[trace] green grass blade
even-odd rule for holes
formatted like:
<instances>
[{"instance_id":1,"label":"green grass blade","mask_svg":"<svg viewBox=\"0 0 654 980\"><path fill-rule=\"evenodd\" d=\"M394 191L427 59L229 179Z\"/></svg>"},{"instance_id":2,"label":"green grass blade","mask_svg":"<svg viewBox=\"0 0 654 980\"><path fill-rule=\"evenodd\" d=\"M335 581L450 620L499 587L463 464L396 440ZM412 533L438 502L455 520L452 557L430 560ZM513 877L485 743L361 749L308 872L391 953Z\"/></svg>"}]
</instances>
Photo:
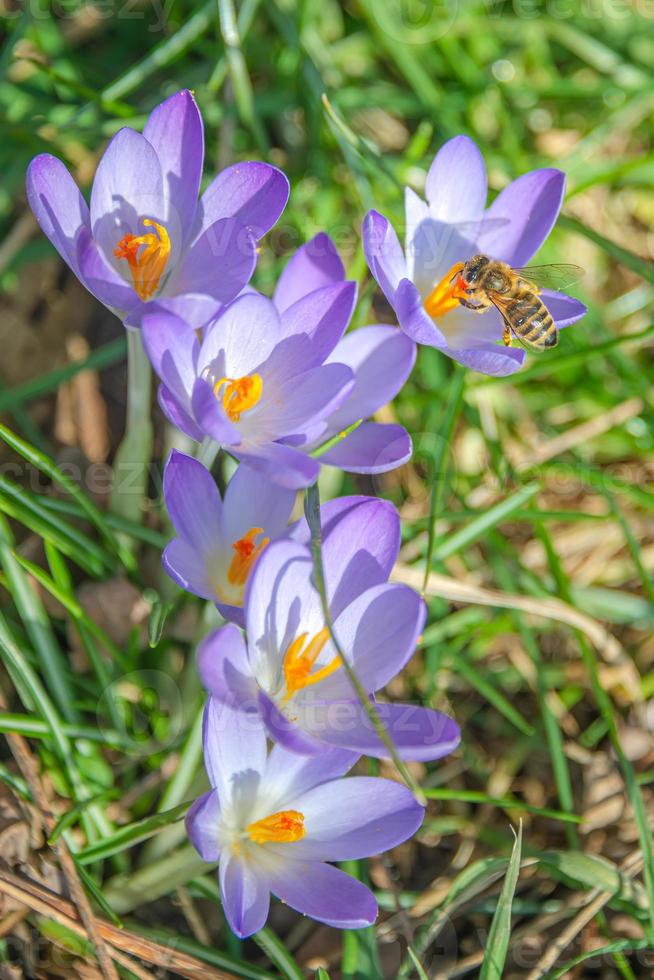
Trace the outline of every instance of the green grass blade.
<instances>
[{"instance_id":1,"label":"green grass blade","mask_svg":"<svg viewBox=\"0 0 654 980\"><path fill-rule=\"evenodd\" d=\"M407 950L408 955L412 961L419 979L420 980L429 980L428 976L420 961L410 945Z\"/></svg>"},{"instance_id":2,"label":"green grass blade","mask_svg":"<svg viewBox=\"0 0 654 980\"><path fill-rule=\"evenodd\" d=\"M643 939L621 939L582 953L566 962L556 969L545 974L543 980L556 980L573 975L576 967L585 962L618 953L630 951L651 950L652 946L649 940Z\"/></svg>"},{"instance_id":3,"label":"green grass blade","mask_svg":"<svg viewBox=\"0 0 654 980\"><path fill-rule=\"evenodd\" d=\"M0 437L16 452L51 479L69 494L80 506L86 516L96 527L111 549L119 558L125 566L131 570L135 567L133 556L121 546L100 510L80 488L65 474L55 465L51 458L35 449L2 424L0 422Z\"/></svg>"},{"instance_id":4,"label":"green grass blade","mask_svg":"<svg viewBox=\"0 0 654 980\"><path fill-rule=\"evenodd\" d=\"M583 818L575 814L550 808L533 806L517 799L493 797L480 791L464 790L454 790L442 788L428 789L424 790L425 798L444 801L451 800L493 806L508 810L521 810L538 816L569 823L581 823Z\"/></svg>"},{"instance_id":5,"label":"green grass blade","mask_svg":"<svg viewBox=\"0 0 654 980\"><path fill-rule=\"evenodd\" d=\"M111 654L117 664L124 669L128 669L128 664L122 651L109 636L86 612L74 596L61 587L37 565L13 551L12 555L16 562L32 575L40 585L54 597L78 623L82 625L105 646L107 652Z\"/></svg>"},{"instance_id":6,"label":"green grass blade","mask_svg":"<svg viewBox=\"0 0 654 980\"><path fill-rule=\"evenodd\" d=\"M268 149L268 141L266 133L256 111L252 86L241 44L235 9L232 0L218 0L219 20L236 104L242 121L251 132L260 152L265 155Z\"/></svg>"},{"instance_id":7,"label":"green grass blade","mask_svg":"<svg viewBox=\"0 0 654 980\"><path fill-rule=\"evenodd\" d=\"M447 458L453 433L463 404L463 397L466 378L465 371L457 365L452 376L442 423L431 466L431 486L428 528L428 540L423 591L426 590L428 577L431 570L435 544L436 522L443 507L446 482Z\"/></svg>"},{"instance_id":8,"label":"green grass blade","mask_svg":"<svg viewBox=\"0 0 654 980\"><path fill-rule=\"evenodd\" d=\"M623 775L626 791L632 807L643 854L644 878L648 896L650 938L654 939L654 844L644 799L632 764L624 752L620 738L613 705L610 698L602 684L595 652L583 635L577 632L577 638L596 702L606 723L612 745L618 759ZM540 537L544 545L549 563L561 594L566 601L570 601L570 587L552 543L545 530L541 526Z\"/></svg>"},{"instance_id":9,"label":"green grass blade","mask_svg":"<svg viewBox=\"0 0 654 980\"><path fill-rule=\"evenodd\" d=\"M654 266L648 261L613 242L576 219L568 216L561 215L558 222L561 227L565 229L581 235L587 238L609 255L614 260L632 271L648 282L654 285Z\"/></svg>"},{"instance_id":10,"label":"green grass blade","mask_svg":"<svg viewBox=\"0 0 654 980\"><path fill-rule=\"evenodd\" d=\"M511 917L512 905L519 874L522 848L522 825L520 824L496 910L492 922L486 945L486 951L480 973L479 980L501 980L503 973L511 932Z\"/></svg>"},{"instance_id":11,"label":"green grass blade","mask_svg":"<svg viewBox=\"0 0 654 980\"><path fill-rule=\"evenodd\" d=\"M484 536L499 524L510 519L521 507L535 496L540 491L539 483L530 483L491 507L469 523L448 537L434 552L434 557L438 562L464 549Z\"/></svg>"},{"instance_id":12,"label":"green grass blade","mask_svg":"<svg viewBox=\"0 0 654 980\"><path fill-rule=\"evenodd\" d=\"M134 846L142 841L151 837L165 828L183 819L189 807L189 803L184 803L170 810L148 817L136 822L122 827L112 835L78 852L76 856L79 864L86 865L100 861Z\"/></svg>"},{"instance_id":13,"label":"green grass blade","mask_svg":"<svg viewBox=\"0 0 654 980\"><path fill-rule=\"evenodd\" d=\"M0 562L5 572L15 605L39 660L40 666L53 700L64 719L70 722L77 720L78 714L74 705L75 697L66 660L57 641L48 616L38 595L25 575L23 562L13 550L13 540L8 526L3 517L0 517Z\"/></svg>"},{"instance_id":14,"label":"green grass blade","mask_svg":"<svg viewBox=\"0 0 654 980\"><path fill-rule=\"evenodd\" d=\"M0 475L0 511L18 521L47 542L50 542L93 577L100 577L115 568L115 562L112 556L105 553L93 540L61 518L54 519L47 509L39 506L38 500Z\"/></svg>"},{"instance_id":15,"label":"green grass blade","mask_svg":"<svg viewBox=\"0 0 654 980\"><path fill-rule=\"evenodd\" d=\"M126 752L133 751L134 747L133 739L119 732L93 726L87 726L62 722L59 727L65 737L73 741L80 739L97 742L109 748ZM52 731L46 720L40 719L32 715L17 713L1 712L0 717L0 732L15 732L29 738L42 739L50 737Z\"/></svg>"},{"instance_id":16,"label":"green grass blade","mask_svg":"<svg viewBox=\"0 0 654 980\"><path fill-rule=\"evenodd\" d=\"M253 939L266 954L270 960L288 980L304 980L305 974L283 943L269 927L265 927L254 935Z\"/></svg>"},{"instance_id":17,"label":"green grass blade","mask_svg":"<svg viewBox=\"0 0 654 980\"><path fill-rule=\"evenodd\" d=\"M508 699L484 675L463 651L459 650L453 660L452 665L453 669L481 694L483 698L495 707L497 711L501 714L516 728L525 735L530 736L534 735L534 728L520 713Z\"/></svg>"},{"instance_id":18,"label":"green grass blade","mask_svg":"<svg viewBox=\"0 0 654 980\"><path fill-rule=\"evenodd\" d=\"M130 920L126 924L132 932L153 940L171 948L191 955L211 966L227 971L234 976L246 980L279 980L278 974L230 956L221 950L204 946L194 940L180 934L161 927L151 928L144 927L140 922L135 922Z\"/></svg>"}]
</instances>

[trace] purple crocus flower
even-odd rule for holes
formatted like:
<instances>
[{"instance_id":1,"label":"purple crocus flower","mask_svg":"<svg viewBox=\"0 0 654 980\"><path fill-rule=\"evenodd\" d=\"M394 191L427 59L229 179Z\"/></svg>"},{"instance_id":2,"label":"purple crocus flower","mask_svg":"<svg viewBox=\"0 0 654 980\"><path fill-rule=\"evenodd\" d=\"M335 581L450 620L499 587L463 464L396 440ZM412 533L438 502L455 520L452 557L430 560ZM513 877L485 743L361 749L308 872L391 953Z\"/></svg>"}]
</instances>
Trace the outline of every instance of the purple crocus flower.
<instances>
[{"instance_id":1,"label":"purple crocus flower","mask_svg":"<svg viewBox=\"0 0 654 980\"><path fill-rule=\"evenodd\" d=\"M326 627L320 597L313 584L313 567L307 524L303 520L295 530L295 540L274 542L264 551L247 584L245 596L246 642L240 629L230 624L210 634L198 649L198 667L203 684L214 698L262 718L272 738L300 754L320 754L328 747L338 747L378 757L388 754L359 702ZM333 510L323 514L323 557L327 594L336 638L365 689L372 694L385 686L405 665L413 653L425 620L425 602L408 586L386 582L399 551L399 515L390 502L369 498L333 502ZM450 718L436 711L411 705L377 703L377 711L402 758L418 760L438 759L452 751L459 742L459 728Z\"/></svg>"},{"instance_id":2,"label":"purple crocus flower","mask_svg":"<svg viewBox=\"0 0 654 980\"><path fill-rule=\"evenodd\" d=\"M385 217L373 210L368 213L363 224L363 246L370 269L396 314L401 327L414 341L440 349L459 363L485 374L503 376L517 371L525 359L524 349L498 346L503 333L502 317L495 309L481 316L463 307L447 288L454 266L480 253L518 268L527 264L548 236L559 214L565 190L565 175L555 168L532 171L510 183L486 209L487 179L484 161L474 142L463 135L447 141L433 160L426 179L426 202L406 187L406 236L404 252L393 228ZM587 310L579 301L562 293L542 290L542 298L559 329L577 321Z\"/></svg>"},{"instance_id":3,"label":"purple crocus flower","mask_svg":"<svg viewBox=\"0 0 654 980\"><path fill-rule=\"evenodd\" d=\"M160 405L170 421L195 440L212 439L258 471L292 489L305 487L316 480L322 462L360 472L380 472L396 467L411 456L411 440L402 426L364 423L317 459L309 454L360 418L366 418L396 394L412 368L416 346L396 328L380 325L361 328L343 338L356 300L356 283L345 280L343 267L330 239L322 234L296 253L281 276L273 301L249 289L218 314L199 341L193 327L178 317L162 313L144 317L142 338L151 361L162 382L159 392Z\"/></svg>"},{"instance_id":4,"label":"purple crocus flower","mask_svg":"<svg viewBox=\"0 0 654 980\"><path fill-rule=\"evenodd\" d=\"M285 207L289 190L287 178L276 168L260 162L238 163L219 173L198 201L204 154L203 122L191 92L181 91L153 109L142 134L126 126L112 138L99 163L91 191L90 210L62 161L48 154L38 155L29 165L26 182L28 201L43 231L83 284L129 326L138 326L145 310L155 307L183 313L186 320L198 328L209 320L218 306L232 300L248 282L256 264L256 241L274 224Z\"/></svg>"},{"instance_id":5,"label":"purple crocus flower","mask_svg":"<svg viewBox=\"0 0 654 980\"><path fill-rule=\"evenodd\" d=\"M214 479L201 462L173 449L165 467L163 488L166 505L177 535L165 548L162 559L165 570L181 587L203 598L214 601L225 618L241 623L244 591L247 580L259 556L271 540L288 533L288 522L297 494L268 480L245 465L240 465L230 480L222 500Z\"/></svg>"},{"instance_id":6,"label":"purple crocus flower","mask_svg":"<svg viewBox=\"0 0 654 980\"><path fill-rule=\"evenodd\" d=\"M406 840L420 827L425 812L405 786L387 779L372 777L340 778L352 767L358 756L344 750L328 750L313 758L299 756L276 744L268 754L264 729L245 715L210 698L205 712L203 738L206 771L212 788L194 803L186 818L187 832L199 855L208 862L219 862L219 877L224 913L233 932L242 939L262 929L268 917L271 892L293 909L336 928L355 929L374 923L378 906L368 887L327 862L362 858L377 854Z\"/></svg>"},{"instance_id":7,"label":"purple crocus flower","mask_svg":"<svg viewBox=\"0 0 654 980\"><path fill-rule=\"evenodd\" d=\"M378 324L361 327L343 336L328 356L326 361L346 364L353 372L355 380L353 388L340 407L327 418L325 429L302 446L305 452L312 451L360 420L367 420L379 409L391 401L402 388L415 363L416 348L406 335L389 325ZM412 451L411 439L401 425L364 421L354 431L347 435L320 456L321 463L360 473L380 473L399 466L410 458ZM282 318L298 301L305 301L323 287L345 282L345 270L332 240L326 233L319 233L292 256L281 275L272 299Z\"/></svg>"}]
</instances>

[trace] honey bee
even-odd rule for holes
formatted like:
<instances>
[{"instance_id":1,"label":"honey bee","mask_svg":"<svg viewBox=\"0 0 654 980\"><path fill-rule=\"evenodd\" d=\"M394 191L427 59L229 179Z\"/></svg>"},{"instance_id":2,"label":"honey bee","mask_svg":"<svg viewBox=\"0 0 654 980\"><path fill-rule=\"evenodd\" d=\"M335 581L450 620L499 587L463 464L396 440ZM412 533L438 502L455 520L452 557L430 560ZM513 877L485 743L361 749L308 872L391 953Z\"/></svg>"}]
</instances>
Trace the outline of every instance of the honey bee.
<instances>
[{"instance_id":1,"label":"honey bee","mask_svg":"<svg viewBox=\"0 0 654 980\"><path fill-rule=\"evenodd\" d=\"M525 347L540 351L555 347L558 342L558 333L552 316L539 295L541 286L560 290L583 276L583 270L574 265L550 265L513 268L506 263L478 254L462 264L449 281L456 286L454 295L464 307L483 314L493 307L498 310L504 321L503 343L510 347L512 335Z\"/></svg>"}]
</instances>

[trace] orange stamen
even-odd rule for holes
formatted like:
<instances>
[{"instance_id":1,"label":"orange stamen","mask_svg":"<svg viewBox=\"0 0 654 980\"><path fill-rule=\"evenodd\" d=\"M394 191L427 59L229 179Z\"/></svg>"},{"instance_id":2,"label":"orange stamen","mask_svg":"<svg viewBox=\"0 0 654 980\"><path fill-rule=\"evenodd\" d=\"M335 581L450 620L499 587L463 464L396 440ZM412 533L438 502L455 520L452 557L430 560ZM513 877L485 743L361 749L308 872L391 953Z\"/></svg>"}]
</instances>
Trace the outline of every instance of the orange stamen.
<instances>
[{"instance_id":1,"label":"orange stamen","mask_svg":"<svg viewBox=\"0 0 654 980\"><path fill-rule=\"evenodd\" d=\"M263 528L254 527L249 529L243 537L232 543L235 553L227 573L228 580L232 585L241 586L245 584L254 563L269 542L269 538L265 537L257 544L255 540L259 534L263 534Z\"/></svg>"},{"instance_id":2,"label":"orange stamen","mask_svg":"<svg viewBox=\"0 0 654 980\"><path fill-rule=\"evenodd\" d=\"M151 232L138 236L127 234L119 242L114 251L115 258L127 260L132 276L134 288L141 300L148 301L158 289L161 278L164 274L171 250L170 238L164 226L149 219L143 219L143 225L154 228L156 234Z\"/></svg>"},{"instance_id":3,"label":"orange stamen","mask_svg":"<svg viewBox=\"0 0 654 980\"><path fill-rule=\"evenodd\" d=\"M234 379L223 377L214 384L214 392L217 398L222 398L224 410L232 422L239 422L242 413L254 407L260 400L263 388L263 381L260 375L255 373L238 379ZM224 385L225 387L224 393L220 393Z\"/></svg>"},{"instance_id":4,"label":"orange stamen","mask_svg":"<svg viewBox=\"0 0 654 980\"><path fill-rule=\"evenodd\" d=\"M284 658L283 669L286 686L286 693L282 701L286 702L292 698L297 691L314 684L326 678L341 666L341 658L337 655L328 663L313 673L311 672L315 662L329 639L329 630L324 627L306 644L308 633L301 634L289 645Z\"/></svg>"},{"instance_id":5,"label":"orange stamen","mask_svg":"<svg viewBox=\"0 0 654 980\"><path fill-rule=\"evenodd\" d=\"M464 267L464 262L459 262L454 265L426 298L423 305L427 313L434 318L445 314L458 306L460 298L465 298L466 285L460 274Z\"/></svg>"},{"instance_id":6,"label":"orange stamen","mask_svg":"<svg viewBox=\"0 0 654 980\"><path fill-rule=\"evenodd\" d=\"M284 810L252 823L245 829L252 841L257 844L263 844L269 842L292 842L302 839L305 835L304 816L301 812L293 810Z\"/></svg>"}]
</instances>

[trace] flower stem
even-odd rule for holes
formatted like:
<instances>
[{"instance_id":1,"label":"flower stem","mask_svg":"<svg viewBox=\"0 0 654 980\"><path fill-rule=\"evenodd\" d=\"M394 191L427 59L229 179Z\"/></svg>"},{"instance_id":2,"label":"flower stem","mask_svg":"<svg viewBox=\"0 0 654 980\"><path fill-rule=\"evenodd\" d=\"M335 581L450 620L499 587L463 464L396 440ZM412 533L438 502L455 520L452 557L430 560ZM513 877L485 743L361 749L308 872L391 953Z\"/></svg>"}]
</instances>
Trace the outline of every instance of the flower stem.
<instances>
[{"instance_id":1,"label":"flower stem","mask_svg":"<svg viewBox=\"0 0 654 980\"><path fill-rule=\"evenodd\" d=\"M425 594L432 564L436 535L436 522L442 510L445 491L446 477L447 457L454 428L462 406L466 374L459 365L455 365L448 393L448 398L444 414L442 429L436 444L432 466L431 480L432 479L428 525L428 542L422 593Z\"/></svg>"},{"instance_id":2,"label":"flower stem","mask_svg":"<svg viewBox=\"0 0 654 980\"><path fill-rule=\"evenodd\" d=\"M118 449L114 462L114 482L111 497L111 510L120 516L140 523L143 512L143 502L147 491L153 436L150 414L152 379L151 367L144 349L140 331L128 328L128 379L126 428L124 437Z\"/></svg>"},{"instance_id":3,"label":"flower stem","mask_svg":"<svg viewBox=\"0 0 654 980\"><path fill-rule=\"evenodd\" d=\"M402 778L422 806L427 804L423 793L399 755L395 746L368 694L343 650L335 634L326 589L322 559L322 535L320 519L320 500L318 484L316 483L306 489L305 502L305 514L311 535L311 545L314 573L314 584L320 596L325 624L344 669L355 691L361 705Z\"/></svg>"},{"instance_id":4,"label":"flower stem","mask_svg":"<svg viewBox=\"0 0 654 980\"><path fill-rule=\"evenodd\" d=\"M220 444L207 435L199 447L196 456L197 460L203 464L210 471L220 451Z\"/></svg>"}]
</instances>

